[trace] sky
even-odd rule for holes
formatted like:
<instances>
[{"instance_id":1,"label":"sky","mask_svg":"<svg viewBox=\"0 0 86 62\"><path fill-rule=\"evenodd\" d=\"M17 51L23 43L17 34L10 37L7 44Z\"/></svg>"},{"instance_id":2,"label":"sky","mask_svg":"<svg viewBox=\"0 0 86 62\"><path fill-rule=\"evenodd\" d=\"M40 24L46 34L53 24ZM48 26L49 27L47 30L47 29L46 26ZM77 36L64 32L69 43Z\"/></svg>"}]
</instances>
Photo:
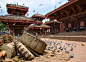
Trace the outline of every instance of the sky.
<instances>
[{"instance_id":1,"label":"sky","mask_svg":"<svg viewBox=\"0 0 86 62\"><path fill-rule=\"evenodd\" d=\"M34 14L38 14L36 13L44 15L54 10L55 9L55 5L56 5L56 9L57 8L66 3L68 0L0 0L0 7L1 5L0 11L0 15L8 15L6 7L7 2L9 5L10 3L15 4L19 3L17 4L19 5L23 5L23 4L28 7L29 7L28 12L27 11L28 15L29 16L25 15L28 17L30 17ZM39 7L40 4L44 4L40 6ZM44 21L45 22L47 19L44 20ZM32 11L35 10L35 12ZM1 10L2 10L2 11L1 12Z\"/></svg>"}]
</instances>

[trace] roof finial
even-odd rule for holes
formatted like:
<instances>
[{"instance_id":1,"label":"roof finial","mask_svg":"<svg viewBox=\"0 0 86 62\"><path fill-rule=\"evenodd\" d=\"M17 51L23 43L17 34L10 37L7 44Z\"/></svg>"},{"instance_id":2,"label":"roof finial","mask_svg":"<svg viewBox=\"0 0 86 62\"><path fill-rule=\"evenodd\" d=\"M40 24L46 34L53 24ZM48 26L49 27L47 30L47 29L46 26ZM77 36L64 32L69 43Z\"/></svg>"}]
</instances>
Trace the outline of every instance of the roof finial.
<instances>
[{"instance_id":1,"label":"roof finial","mask_svg":"<svg viewBox=\"0 0 86 62\"><path fill-rule=\"evenodd\" d=\"M55 8L56 10L56 6L55 4Z\"/></svg>"},{"instance_id":2,"label":"roof finial","mask_svg":"<svg viewBox=\"0 0 86 62\"><path fill-rule=\"evenodd\" d=\"M38 12L37 13L38 15Z\"/></svg>"}]
</instances>

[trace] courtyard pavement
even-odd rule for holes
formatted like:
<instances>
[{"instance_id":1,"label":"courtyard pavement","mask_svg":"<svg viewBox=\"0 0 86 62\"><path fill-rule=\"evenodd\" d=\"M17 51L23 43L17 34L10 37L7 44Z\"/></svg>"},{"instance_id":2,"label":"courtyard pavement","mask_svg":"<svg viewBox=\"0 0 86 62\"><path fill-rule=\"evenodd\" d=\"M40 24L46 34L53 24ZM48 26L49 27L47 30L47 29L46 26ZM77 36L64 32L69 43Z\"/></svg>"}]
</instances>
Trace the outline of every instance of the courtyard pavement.
<instances>
[{"instance_id":1,"label":"courtyard pavement","mask_svg":"<svg viewBox=\"0 0 86 62\"><path fill-rule=\"evenodd\" d=\"M78 42L78 41L59 40L59 39L48 39L48 38L40 38L47 43L47 46L45 51L49 52L49 51L54 51L51 49L51 50L48 50L48 47L51 47L54 46L55 49L55 46L57 46L57 48L56 51L55 51L56 53L55 54L57 54L57 56L54 56L54 57L50 57L49 56L46 58L47 54L42 57L42 59L39 59L37 60L37 58L30 62L86 62L86 42ZM69 51L69 54L68 53L66 53L64 49L60 52L59 53L57 52L59 47L61 46L58 44L58 45L56 45L59 42L61 44L62 47L63 48L65 44L65 47L68 47L66 48L68 52ZM64 60L64 58L61 57L60 59L60 56L61 56L65 54L66 56L70 57L71 54L74 54L74 57L73 58L71 58L66 61L66 60ZM71 52L70 49L71 49L71 46L73 47L73 50ZM51 45L49 45L49 42L51 42L52 41L52 44ZM85 46L82 46L81 43L84 44ZM54 42L55 42L55 45L53 45ZM68 44L70 44L69 47ZM62 54L60 54L61 52ZM59 56L58 54L60 54ZM68 54L68 55L67 54ZM62 58L62 59L61 58Z\"/></svg>"}]
</instances>

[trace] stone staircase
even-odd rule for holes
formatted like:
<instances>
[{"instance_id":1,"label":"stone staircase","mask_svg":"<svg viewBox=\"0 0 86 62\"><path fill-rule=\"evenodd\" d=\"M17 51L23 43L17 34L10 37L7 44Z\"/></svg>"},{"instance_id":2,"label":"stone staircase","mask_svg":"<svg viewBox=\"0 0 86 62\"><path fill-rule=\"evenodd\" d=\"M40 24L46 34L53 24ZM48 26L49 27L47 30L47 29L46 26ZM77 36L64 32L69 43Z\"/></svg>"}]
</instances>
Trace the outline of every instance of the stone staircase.
<instances>
[{"instance_id":1,"label":"stone staircase","mask_svg":"<svg viewBox=\"0 0 86 62\"><path fill-rule=\"evenodd\" d=\"M60 35L71 36L86 36L86 31L81 31L83 32L67 32L55 34L56 35Z\"/></svg>"}]
</instances>

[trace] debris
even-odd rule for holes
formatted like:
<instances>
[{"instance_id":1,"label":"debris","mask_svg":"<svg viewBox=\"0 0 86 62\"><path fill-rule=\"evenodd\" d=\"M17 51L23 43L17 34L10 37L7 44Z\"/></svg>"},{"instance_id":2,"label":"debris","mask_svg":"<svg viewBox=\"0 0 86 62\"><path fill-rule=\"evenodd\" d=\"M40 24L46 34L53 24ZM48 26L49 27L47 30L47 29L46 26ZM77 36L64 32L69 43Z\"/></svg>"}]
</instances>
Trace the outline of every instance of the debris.
<instances>
[{"instance_id":1,"label":"debris","mask_svg":"<svg viewBox=\"0 0 86 62\"><path fill-rule=\"evenodd\" d=\"M34 56L24 45L20 42L16 42L16 45L19 52L25 57L29 59L30 59L34 58Z\"/></svg>"},{"instance_id":2,"label":"debris","mask_svg":"<svg viewBox=\"0 0 86 62\"><path fill-rule=\"evenodd\" d=\"M8 58L7 59L6 57L4 62L6 61L7 62L13 62L13 60Z\"/></svg>"},{"instance_id":3,"label":"debris","mask_svg":"<svg viewBox=\"0 0 86 62\"><path fill-rule=\"evenodd\" d=\"M4 44L5 43L9 43L13 41L13 36L6 34L2 36Z\"/></svg>"},{"instance_id":4,"label":"debris","mask_svg":"<svg viewBox=\"0 0 86 62\"><path fill-rule=\"evenodd\" d=\"M1 46L1 49L6 51L8 59L9 58L10 58L16 55L14 42L10 42L12 43L9 43L6 45Z\"/></svg>"},{"instance_id":5,"label":"debris","mask_svg":"<svg viewBox=\"0 0 86 62\"><path fill-rule=\"evenodd\" d=\"M0 39L0 46L4 45L3 44L3 39Z\"/></svg>"},{"instance_id":6,"label":"debris","mask_svg":"<svg viewBox=\"0 0 86 62\"><path fill-rule=\"evenodd\" d=\"M35 41L36 36L33 35L29 33L23 33L22 37L20 39L21 42L35 51L39 53L43 53L47 45L45 42L37 38Z\"/></svg>"}]
</instances>

